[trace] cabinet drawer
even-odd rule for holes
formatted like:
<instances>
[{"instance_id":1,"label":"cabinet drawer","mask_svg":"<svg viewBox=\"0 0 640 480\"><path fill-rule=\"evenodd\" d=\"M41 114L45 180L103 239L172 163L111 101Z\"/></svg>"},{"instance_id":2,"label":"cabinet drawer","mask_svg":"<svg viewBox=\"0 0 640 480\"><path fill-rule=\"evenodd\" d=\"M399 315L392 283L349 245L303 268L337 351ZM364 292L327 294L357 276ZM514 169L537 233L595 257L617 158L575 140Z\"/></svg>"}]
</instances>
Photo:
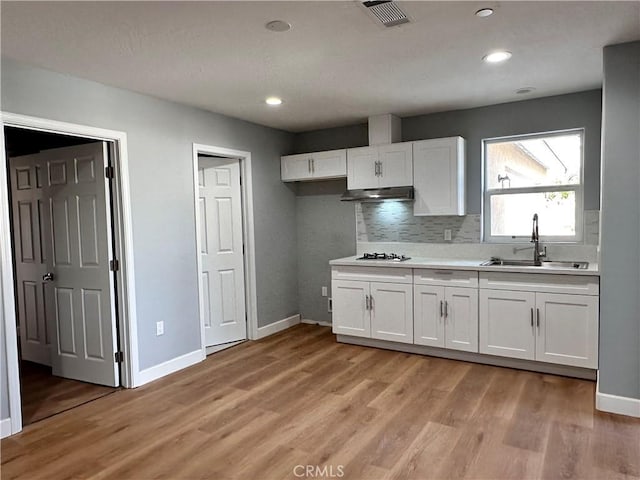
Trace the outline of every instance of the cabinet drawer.
<instances>
[{"instance_id":1,"label":"cabinet drawer","mask_svg":"<svg viewBox=\"0 0 640 480\"><path fill-rule=\"evenodd\" d=\"M410 284L413 282L412 269L408 268L392 267L369 267L347 266L338 266L332 268L332 280L349 280L379 282L402 283Z\"/></svg>"},{"instance_id":2,"label":"cabinet drawer","mask_svg":"<svg viewBox=\"0 0 640 480\"><path fill-rule=\"evenodd\" d=\"M414 283L417 285L435 285L450 286L469 287L474 288L478 286L478 272L474 271L438 269L414 269Z\"/></svg>"},{"instance_id":3,"label":"cabinet drawer","mask_svg":"<svg viewBox=\"0 0 640 480\"><path fill-rule=\"evenodd\" d=\"M599 295L599 277L595 276L579 276L546 274L481 272L479 276L479 282L480 288L499 290L526 291L556 293L592 295Z\"/></svg>"}]
</instances>

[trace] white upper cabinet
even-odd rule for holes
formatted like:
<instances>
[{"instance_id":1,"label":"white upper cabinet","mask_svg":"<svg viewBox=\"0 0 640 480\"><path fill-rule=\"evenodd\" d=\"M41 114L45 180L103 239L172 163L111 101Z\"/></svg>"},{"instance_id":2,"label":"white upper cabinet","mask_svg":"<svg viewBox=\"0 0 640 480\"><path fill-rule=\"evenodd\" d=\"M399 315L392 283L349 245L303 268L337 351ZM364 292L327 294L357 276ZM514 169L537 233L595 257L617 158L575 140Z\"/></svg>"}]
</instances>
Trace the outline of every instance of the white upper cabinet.
<instances>
[{"instance_id":1,"label":"white upper cabinet","mask_svg":"<svg viewBox=\"0 0 640 480\"><path fill-rule=\"evenodd\" d=\"M347 149L347 188L350 190L372 188L379 188L378 165L378 147L374 146L372 147L366 147Z\"/></svg>"},{"instance_id":2,"label":"white upper cabinet","mask_svg":"<svg viewBox=\"0 0 640 480\"><path fill-rule=\"evenodd\" d=\"M347 173L346 168L346 149L336 150L284 156L281 157L281 179L286 182L289 181L304 181L328 179L345 177Z\"/></svg>"},{"instance_id":3,"label":"white upper cabinet","mask_svg":"<svg viewBox=\"0 0 640 480\"><path fill-rule=\"evenodd\" d=\"M284 181L308 180L312 178L311 167L311 160L309 154L301 154L297 155L281 156L281 179Z\"/></svg>"},{"instance_id":4,"label":"white upper cabinet","mask_svg":"<svg viewBox=\"0 0 640 480\"><path fill-rule=\"evenodd\" d=\"M412 142L404 142L378 146L379 152L379 188L389 187L408 186L413 185L413 161Z\"/></svg>"},{"instance_id":5,"label":"white upper cabinet","mask_svg":"<svg viewBox=\"0 0 640 480\"><path fill-rule=\"evenodd\" d=\"M347 149L347 176L348 190L407 186L413 185L413 155L412 142L404 142L384 145Z\"/></svg>"},{"instance_id":6,"label":"white upper cabinet","mask_svg":"<svg viewBox=\"0 0 640 480\"><path fill-rule=\"evenodd\" d=\"M461 137L444 138L413 142L413 183L415 191L414 216L465 215L465 140Z\"/></svg>"}]
</instances>

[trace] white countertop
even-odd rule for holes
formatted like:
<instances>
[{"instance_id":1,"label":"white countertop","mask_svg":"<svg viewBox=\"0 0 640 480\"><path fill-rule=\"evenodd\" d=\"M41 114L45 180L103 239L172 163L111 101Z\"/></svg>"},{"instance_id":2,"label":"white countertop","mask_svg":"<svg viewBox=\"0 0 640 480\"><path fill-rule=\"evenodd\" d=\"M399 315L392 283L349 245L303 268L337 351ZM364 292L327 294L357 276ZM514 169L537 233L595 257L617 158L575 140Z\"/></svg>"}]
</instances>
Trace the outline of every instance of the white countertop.
<instances>
[{"instance_id":1,"label":"white countertop","mask_svg":"<svg viewBox=\"0 0 640 480\"><path fill-rule=\"evenodd\" d=\"M523 266L485 266L480 265L490 259L486 258L480 259L457 259L414 257L406 261L399 262L395 261L375 260L356 260L357 256L352 256L331 260L329 265L336 266L368 266L398 268L429 268L442 269L499 272L524 273L545 274L576 275L596 276L600 274L597 263L589 263L588 269L551 268L547 267Z\"/></svg>"}]
</instances>

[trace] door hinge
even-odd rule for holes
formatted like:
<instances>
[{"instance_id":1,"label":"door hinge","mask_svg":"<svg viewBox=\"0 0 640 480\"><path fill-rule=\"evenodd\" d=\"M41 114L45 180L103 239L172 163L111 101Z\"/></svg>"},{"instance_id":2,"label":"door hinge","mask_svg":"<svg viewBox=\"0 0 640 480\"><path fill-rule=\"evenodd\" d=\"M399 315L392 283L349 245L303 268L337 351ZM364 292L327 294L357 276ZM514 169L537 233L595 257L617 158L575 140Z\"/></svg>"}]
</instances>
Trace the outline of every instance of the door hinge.
<instances>
[{"instance_id":1,"label":"door hinge","mask_svg":"<svg viewBox=\"0 0 640 480\"><path fill-rule=\"evenodd\" d=\"M124 359L123 352L121 351L119 351L114 353L114 358L116 363L122 363Z\"/></svg>"},{"instance_id":2,"label":"door hinge","mask_svg":"<svg viewBox=\"0 0 640 480\"><path fill-rule=\"evenodd\" d=\"M119 270L119 261L116 259L112 260L111 260L109 264L110 266L110 270L115 272Z\"/></svg>"},{"instance_id":3,"label":"door hinge","mask_svg":"<svg viewBox=\"0 0 640 480\"><path fill-rule=\"evenodd\" d=\"M109 179L113 179L114 177L114 170L113 166L106 166L105 169L105 177Z\"/></svg>"}]
</instances>

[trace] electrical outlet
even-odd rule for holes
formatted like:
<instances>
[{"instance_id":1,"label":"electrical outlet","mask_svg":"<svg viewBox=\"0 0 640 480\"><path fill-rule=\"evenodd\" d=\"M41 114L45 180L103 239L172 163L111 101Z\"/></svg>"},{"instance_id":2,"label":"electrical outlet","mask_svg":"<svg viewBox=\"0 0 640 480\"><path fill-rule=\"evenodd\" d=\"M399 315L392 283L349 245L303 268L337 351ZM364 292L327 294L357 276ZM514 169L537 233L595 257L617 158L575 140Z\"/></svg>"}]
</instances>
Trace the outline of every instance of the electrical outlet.
<instances>
[{"instance_id":1,"label":"electrical outlet","mask_svg":"<svg viewBox=\"0 0 640 480\"><path fill-rule=\"evenodd\" d=\"M159 336L163 335L164 333L164 323L163 321L160 321L156 322L156 335Z\"/></svg>"},{"instance_id":2,"label":"electrical outlet","mask_svg":"<svg viewBox=\"0 0 640 480\"><path fill-rule=\"evenodd\" d=\"M328 299L328 312L331 313L332 313L332 299L330 296Z\"/></svg>"},{"instance_id":3,"label":"electrical outlet","mask_svg":"<svg viewBox=\"0 0 640 480\"><path fill-rule=\"evenodd\" d=\"M444 232L444 240L447 241L451 241L452 239L452 230L450 229L445 229Z\"/></svg>"},{"instance_id":4,"label":"electrical outlet","mask_svg":"<svg viewBox=\"0 0 640 480\"><path fill-rule=\"evenodd\" d=\"M321 294L323 297L327 297L328 295L327 288L326 286L322 286L321 289Z\"/></svg>"}]
</instances>

